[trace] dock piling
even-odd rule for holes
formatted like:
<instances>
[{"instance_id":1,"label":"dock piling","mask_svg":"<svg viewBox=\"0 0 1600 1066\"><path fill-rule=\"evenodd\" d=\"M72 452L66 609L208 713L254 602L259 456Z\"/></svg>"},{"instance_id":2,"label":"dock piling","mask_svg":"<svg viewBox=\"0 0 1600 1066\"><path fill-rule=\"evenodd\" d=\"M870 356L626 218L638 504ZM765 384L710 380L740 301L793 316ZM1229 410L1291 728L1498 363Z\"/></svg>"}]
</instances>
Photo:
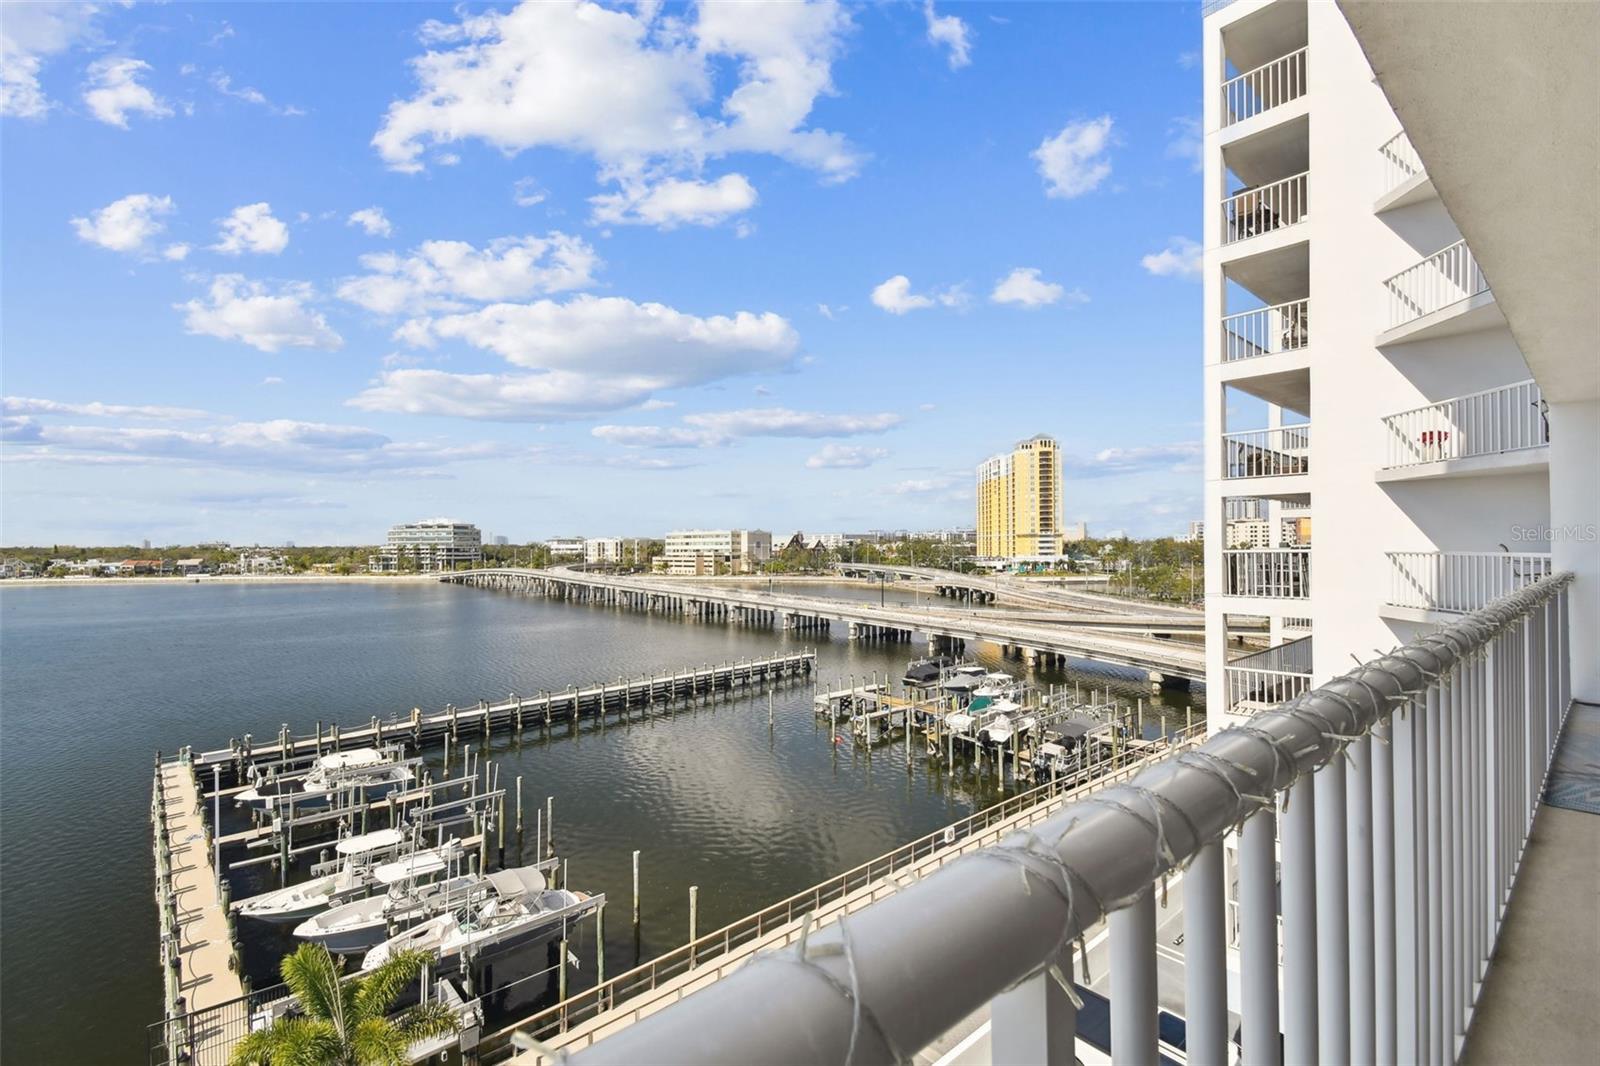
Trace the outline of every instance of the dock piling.
<instances>
[{"instance_id":1,"label":"dock piling","mask_svg":"<svg viewBox=\"0 0 1600 1066\"><path fill-rule=\"evenodd\" d=\"M640 851L635 849L632 853L632 925L636 938L640 928Z\"/></svg>"}]
</instances>

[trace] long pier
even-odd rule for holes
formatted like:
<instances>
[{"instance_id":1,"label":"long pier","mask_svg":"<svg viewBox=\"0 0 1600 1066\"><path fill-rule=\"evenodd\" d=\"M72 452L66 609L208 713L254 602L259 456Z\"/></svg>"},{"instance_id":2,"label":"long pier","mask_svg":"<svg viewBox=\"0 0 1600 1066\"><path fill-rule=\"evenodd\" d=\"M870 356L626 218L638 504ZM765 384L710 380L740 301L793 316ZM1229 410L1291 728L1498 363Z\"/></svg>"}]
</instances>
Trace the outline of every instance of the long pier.
<instances>
[{"instance_id":1,"label":"long pier","mask_svg":"<svg viewBox=\"0 0 1600 1066\"><path fill-rule=\"evenodd\" d=\"M449 573L440 577L443 582L618 606L739 625L767 626L804 632L830 631L833 621L845 625L851 638L910 643L915 632L926 635L931 653L954 642L988 641L1032 665L1063 664L1069 658L1101 661L1146 671L1151 681L1184 683L1205 678L1204 654L1202 645L1138 635L1032 622L985 611L822 598L793 593L721 587L682 578L605 575L565 566L546 569L490 568Z\"/></svg>"},{"instance_id":2,"label":"long pier","mask_svg":"<svg viewBox=\"0 0 1600 1066\"><path fill-rule=\"evenodd\" d=\"M294 760L348 747L374 747L402 741L417 746L436 740L486 735L597 715L621 713L719 693L733 693L770 683L810 676L815 667L815 651L803 651L664 674L523 696L512 694L500 701L482 701L470 706L447 705L443 710L429 713L415 707L408 715L374 716L367 723L351 727L317 725L315 733L294 735L285 723L270 741L258 743L251 733L232 740L227 748L191 754L193 764L201 768L223 767L223 777L236 783L238 769L246 763Z\"/></svg>"},{"instance_id":3,"label":"long pier","mask_svg":"<svg viewBox=\"0 0 1600 1066\"><path fill-rule=\"evenodd\" d=\"M486 1036L478 1051L485 1061L501 1061L497 1052L507 1044L531 1048L509 1060L519 1066L547 1066L719 980L756 955L795 943L806 929L814 931L883 898L962 855L997 844L1002 838L1046 819L1062 807L1100 789L1129 780L1146 766L1202 741L1204 725L1172 736L1169 742L1128 757L1110 773L1068 788L1056 781L1019 794L691 942Z\"/></svg>"}]
</instances>

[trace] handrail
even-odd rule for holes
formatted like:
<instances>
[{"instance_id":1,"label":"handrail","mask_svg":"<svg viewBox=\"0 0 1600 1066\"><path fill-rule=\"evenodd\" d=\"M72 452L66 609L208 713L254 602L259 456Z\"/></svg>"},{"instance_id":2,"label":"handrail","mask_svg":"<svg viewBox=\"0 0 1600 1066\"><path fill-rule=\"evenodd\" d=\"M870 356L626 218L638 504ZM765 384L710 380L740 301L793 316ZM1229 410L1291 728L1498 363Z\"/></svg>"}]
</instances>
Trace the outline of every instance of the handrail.
<instances>
[{"instance_id":1,"label":"handrail","mask_svg":"<svg viewBox=\"0 0 1600 1066\"><path fill-rule=\"evenodd\" d=\"M1381 195L1391 192L1408 180L1424 172L1423 164L1405 131L1401 130L1379 147L1379 154L1384 168Z\"/></svg>"},{"instance_id":2,"label":"handrail","mask_svg":"<svg viewBox=\"0 0 1600 1066\"><path fill-rule=\"evenodd\" d=\"M1322 1061L1428 1061L1452 1059L1470 1019L1483 967L1489 963L1568 700L1567 573L1540 582L1363 665L1246 724L1216 733L1200 748L1145 768L1131 783L1074 805L994 847L969 855L783 950L756 957L725 978L574 1055L576 1065L903 1062L992 1000L990 1040L995 1062L1020 1060L1019 1048L1074 1047L1070 983L1084 934L1109 918L1111 1049L1115 1061L1154 1062L1158 1056L1156 977L1157 900L1168 878L1182 870L1188 1059L1197 1062L1231 1062L1223 840L1238 831L1241 1050L1245 1061L1304 1062ZM1283 941L1278 949L1280 883Z\"/></svg>"},{"instance_id":3,"label":"handrail","mask_svg":"<svg viewBox=\"0 0 1600 1066\"><path fill-rule=\"evenodd\" d=\"M1223 433L1223 477L1229 479L1299 475L1309 472L1310 422L1257 430Z\"/></svg>"},{"instance_id":4,"label":"handrail","mask_svg":"<svg viewBox=\"0 0 1600 1066\"><path fill-rule=\"evenodd\" d=\"M1306 70L1307 47L1303 46L1298 50L1276 58L1225 81L1222 85L1222 124L1224 128L1301 97L1307 91Z\"/></svg>"},{"instance_id":5,"label":"handrail","mask_svg":"<svg viewBox=\"0 0 1600 1066\"><path fill-rule=\"evenodd\" d=\"M1462 239L1396 273L1383 282L1389 296L1389 328L1395 328L1489 290L1490 286L1466 242Z\"/></svg>"},{"instance_id":6,"label":"handrail","mask_svg":"<svg viewBox=\"0 0 1600 1066\"><path fill-rule=\"evenodd\" d=\"M1390 568L1390 591L1388 601L1393 606L1458 613L1479 609L1501 597L1548 576L1552 568L1551 556L1545 553L1405 551L1387 552Z\"/></svg>"},{"instance_id":7,"label":"handrail","mask_svg":"<svg viewBox=\"0 0 1600 1066\"><path fill-rule=\"evenodd\" d=\"M1550 438L1542 392L1534 379L1476 392L1386 416L1383 421L1388 433L1387 468L1392 469L1440 461L1503 453L1546 446Z\"/></svg>"},{"instance_id":8,"label":"handrail","mask_svg":"<svg viewBox=\"0 0 1600 1066\"><path fill-rule=\"evenodd\" d=\"M1228 244L1303 222L1308 216L1308 170L1261 186L1243 189L1224 197L1222 202L1223 244Z\"/></svg>"},{"instance_id":9,"label":"handrail","mask_svg":"<svg viewBox=\"0 0 1600 1066\"><path fill-rule=\"evenodd\" d=\"M1222 363L1301 349L1309 345L1308 320L1309 299L1302 299L1233 314L1222 317Z\"/></svg>"}]
</instances>

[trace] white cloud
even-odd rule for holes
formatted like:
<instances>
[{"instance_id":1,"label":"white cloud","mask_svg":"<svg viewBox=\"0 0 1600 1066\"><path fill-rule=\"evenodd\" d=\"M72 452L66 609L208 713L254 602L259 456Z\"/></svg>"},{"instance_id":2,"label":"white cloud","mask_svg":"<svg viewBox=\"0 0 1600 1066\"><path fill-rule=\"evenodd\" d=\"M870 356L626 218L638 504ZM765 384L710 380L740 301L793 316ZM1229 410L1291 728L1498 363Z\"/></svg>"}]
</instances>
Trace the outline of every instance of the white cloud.
<instances>
[{"instance_id":1,"label":"white cloud","mask_svg":"<svg viewBox=\"0 0 1600 1066\"><path fill-rule=\"evenodd\" d=\"M948 48L948 63L952 70L969 66L971 43L969 39L970 26L961 19L952 15L938 16L935 11L933 0L924 0L923 11L927 26L927 38L930 43Z\"/></svg>"},{"instance_id":2,"label":"white cloud","mask_svg":"<svg viewBox=\"0 0 1600 1066\"><path fill-rule=\"evenodd\" d=\"M516 205L522 207L531 207L545 201L549 195L534 178L524 177L516 181L513 185L513 200Z\"/></svg>"},{"instance_id":3,"label":"white cloud","mask_svg":"<svg viewBox=\"0 0 1600 1066\"><path fill-rule=\"evenodd\" d=\"M1177 57L1177 63L1179 67L1186 70L1195 68L1199 63L1201 56L1198 51L1188 50L1179 53Z\"/></svg>"},{"instance_id":4,"label":"white cloud","mask_svg":"<svg viewBox=\"0 0 1600 1066\"><path fill-rule=\"evenodd\" d=\"M826 303L818 303L817 310L819 314L831 321L837 320L837 317L843 314L848 310L848 306L840 306L835 308Z\"/></svg>"},{"instance_id":5,"label":"white cloud","mask_svg":"<svg viewBox=\"0 0 1600 1066\"><path fill-rule=\"evenodd\" d=\"M162 258L171 261L182 261L186 259L192 248L188 243L176 242L166 246L162 252Z\"/></svg>"},{"instance_id":6,"label":"white cloud","mask_svg":"<svg viewBox=\"0 0 1600 1066\"><path fill-rule=\"evenodd\" d=\"M1105 154L1112 142L1113 119L1108 114L1095 119L1069 123L1057 134L1044 140L1032 155L1045 182L1047 196L1059 198L1073 198L1088 193L1100 185L1111 172L1111 164Z\"/></svg>"},{"instance_id":7,"label":"white cloud","mask_svg":"<svg viewBox=\"0 0 1600 1066\"><path fill-rule=\"evenodd\" d=\"M0 19L0 115L41 120L54 105L44 94L39 78L45 60L64 51L91 34L93 21L100 9L100 5L84 3L70 4L19 3L4 5L4 17Z\"/></svg>"},{"instance_id":8,"label":"white cloud","mask_svg":"<svg viewBox=\"0 0 1600 1066\"><path fill-rule=\"evenodd\" d=\"M464 301L481 302L504 301L586 287L593 283L593 271L602 264L594 249L584 239L553 231L545 237L530 236L497 238L481 250L464 241L426 241L404 256L391 252L365 255L359 261L372 273L344 281L337 290L340 297L379 314L465 309Z\"/></svg>"},{"instance_id":9,"label":"white cloud","mask_svg":"<svg viewBox=\"0 0 1600 1066\"><path fill-rule=\"evenodd\" d=\"M1195 280L1201 276L1203 249L1197 242L1183 237L1174 237L1162 251L1141 257L1141 264L1146 271L1156 276L1172 276Z\"/></svg>"},{"instance_id":10,"label":"white cloud","mask_svg":"<svg viewBox=\"0 0 1600 1066\"><path fill-rule=\"evenodd\" d=\"M263 378L261 385L268 386L280 385L284 383L284 379L279 376L268 376Z\"/></svg>"},{"instance_id":11,"label":"white cloud","mask_svg":"<svg viewBox=\"0 0 1600 1066\"><path fill-rule=\"evenodd\" d=\"M82 98L94 116L102 122L126 129L128 114L142 114L155 119L173 115L171 108L147 87L139 83L138 79L151 68L146 62L128 57L106 57L89 64Z\"/></svg>"},{"instance_id":12,"label":"white cloud","mask_svg":"<svg viewBox=\"0 0 1600 1066\"><path fill-rule=\"evenodd\" d=\"M1077 288L1068 293L1062 285L1043 280L1037 268L1019 268L1014 269L996 284L990 298L994 303L1010 304L1032 309L1056 303L1065 297L1069 303L1081 303L1089 301L1087 295Z\"/></svg>"},{"instance_id":13,"label":"white cloud","mask_svg":"<svg viewBox=\"0 0 1600 1066\"><path fill-rule=\"evenodd\" d=\"M1164 153L1167 158L1182 160L1188 163L1192 171L1197 173L1203 170L1203 138L1200 119L1193 117L1180 117L1173 119L1168 128L1168 142Z\"/></svg>"},{"instance_id":14,"label":"white cloud","mask_svg":"<svg viewBox=\"0 0 1600 1066\"><path fill-rule=\"evenodd\" d=\"M965 307L971 299L962 283L924 295L911 292L911 281L904 275L895 275L874 288L871 294L871 303L892 314L903 315L911 311L939 305L955 308Z\"/></svg>"},{"instance_id":15,"label":"white cloud","mask_svg":"<svg viewBox=\"0 0 1600 1066\"><path fill-rule=\"evenodd\" d=\"M1086 458L1070 455L1064 457L1064 466L1080 478L1109 477L1155 470L1168 470L1174 472L1187 472L1196 468L1202 454L1201 444L1197 440L1167 444L1140 446L1129 448L1114 447L1103 449Z\"/></svg>"},{"instance_id":16,"label":"white cloud","mask_svg":"<svg viewBox=\"0 0 1600 1066\"><path fill-rule=\"evenodd\" d=\"M806 467L812 469L824 469L841 468L856 469L868 467L873 463L887 457L890 453L887 449L871 447L828 444L806 460Z\"/></svg>"},{"instance_id":17,"label":"white cloud","mask_svg":"<svg viewBox=\"0 0 1600 1066\"><path fill-rule=\"evenodd\" d=\"M397 338L413 346L431 346L442 340L458 340L495 354L530 373L457 374L421 369L390 370L350 403L364 409L512 421L537 421L572 418L645 405L661 390L704 384L732 376L781 370L791 365L800 337L779 314L740 311L730 316L694 316L660 304L582 295L564 302L498 303L468 313L412 319L396 331Z\"/></svg>"},{"instance_id":18,"label":"white cloud","mask_svg":"<svg viewBox=\"0 0 1600 1066\"><path fill-rule=\"evenodd\" d=\"M460 461L497 457L503 451L489 444L449 445L436 441L398 442L365 427L277 419L259 422L226 422L208 427L182 430L161 427L45 424L26 418L7 421L6 436L16 446L7 458L67 462L196 463L226 467L359 474L419 470Z\"/></svg>"},{"instance_id":19,"label":"white cloud","mask_svg":"<svg viewBox=\"0 0 1600 1066\"><path fill-rule=\"evenodd\" d=\"M590 197L590 203L594 206L593 221L601 223L654 225L662 229L671 229L681 224L711 226L752 208L757 201L757 191L742 174L732 173L713 181L667 178L652 184L625 181L620 192Z\"/></svg>"},{"instance_id":20,"label":"white cloud","mask_svg":"<svg viewBox=\"0 0 1600 1066\"><path fill-rule=\"evenodd\" d=\"M218 244L212 246L212 250L231 255L239 255L246 251L261 254L280 254L289 242L289 233L286 225L271 214L270 204L262 202L238 207L225 219L221 220Z\"/></svg>"},{"instance_id":21,"label":"white cloud","mask_svg":"<svg viewBox=\"0 0 1600 1066\"><path fill-rule=\"evenodd\" d=\"M262 283L248 280L237 274L215 276L209 288L209 302L197 299L174 306L185 313L185 328L188 333L239 341L267 352L275 352L285 347L315 348L337 351L344 341L327 323L323 315L307 306L315 295L310 286L302 283L287 283L274 290Z\"/></svg>"},{"instance_id":22,"label":"white cloud","mask_svg":"<svg viewBox=\"0 0 1600 1066\"><path fill-rule=\"evenodd\" d=\"M274 114L287 117L297 117L305 115L305 111L293 105L276 105L259 90L249 86L235 88L229 75L219 69L210 76L210 83L220 94L244 101L266 109Z\"/></svg>"},{"instance_id":23,"label":"white cloud","mask_svg":"<svg viewBox=\"0 0 1600 1066\"><path fill-rule=\"evenodd\" d=\"M353 212L348 216L346 224L360 226L367 235L386 238L392 235L393 227L381 207L373 206Z\"/></svg>"},{"instance_id":24,"label":"white cloud","mask_svg":"<svg viewBox=\"0 0 1600 1066\"><path fill-rule=\"evenodd\" d=\"M882 433L903 422L901 416L891 413L856 415L796 411L784 408L757 408L685 415L679 427L652 426L600 425L591 431L594 436L617 444L663 448L694 448L723 446L737 439L753 437L811 438L844 437Z\"/></svg>"},{"instance_id":25,"label":"white cloud","mask_svg":"<svg viewBox=\"0 0 1600 1066\"><path fill-rule=\"evenodd\" d=\"M85 403L71 403L31 397L7 396L0 398L0 410L9 415L68 415L112 418L117 417L159 420L165 421L210 418L207 412L197 409L158 405L109 404L97 401Z\"/></svg>"},{"instance_id":26,"label":"white cloud","mask_svg":"<svg viewBox=\"0 0 1600 1066\"><path fill-rule=\"evenodd\" d=\"M956 488L960 482L955 476L939 476L928 478L921 478L904 480L888 487L887 492L894 495L929 495L939 493L947 493Z\"/></svg>"},{"instance_id":27,"label":"white cloud","mask_svg":"<svg viewBox=\"0 0 1600 1066\"><path fill-rule=\"evenodd\" d=\"M171 197L140 193L128 195L94 212L88 217L73 218L69 221L80 239L113 251L137 254L148 253L151 239L165 230L165 224L159 219L174 212L175 206Z\"/></svg>"},{"instance_id":28,"label":"white cloud","mask_svg":"<svg viewBox=\"0 0 1600 1066\"><path fill-rule=\"evenodd\" d=\"M741 151L775 155L815 170L826 180L847 180L860 168L861 156L841 135L806 125L817 97L833 92L831 66L852 23L837 0L773 5L706 3L683 16L659 17L653 8L613 9L580 0L530 1L505 12L468 13L454 23L427 22L421 37L430 50L410 62L419 87L415 96L392 103L371 143L391 169L419 171L428 152L466 140L480 140L508 155L538 147L555 147L592 156L605 182L627 179L653 184L668 176L696 177L705 161Z\"/></svg>"}]
</instances>

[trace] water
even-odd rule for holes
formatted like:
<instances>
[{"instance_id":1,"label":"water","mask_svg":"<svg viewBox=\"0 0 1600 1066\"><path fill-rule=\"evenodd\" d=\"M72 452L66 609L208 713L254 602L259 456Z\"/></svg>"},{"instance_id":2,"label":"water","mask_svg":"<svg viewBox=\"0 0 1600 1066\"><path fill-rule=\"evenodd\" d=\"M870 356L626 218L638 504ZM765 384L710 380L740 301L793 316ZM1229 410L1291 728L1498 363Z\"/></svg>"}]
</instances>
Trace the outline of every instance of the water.
<instances>
[{"instance_id":1,"label":"water","mask_svg":"<svg viewBox=\"0 0 1600 1066\"><path fill-rule=\"evenodd\" d=\"M821 681L901 673L918 646L848 643L843 637L717 625L428 583L109 584L90 587L10 587L0 594L0 970L5 1000L0 1060L83 1063L143 1061L147 1026L161 1011L148 809L154 752L224 746L231 736L271 737L281 722L308 733L317 721L360 724L372 716L556 688L817 646ZM900 746L865 753L833 739L812 714L809 684L780 688L769 729L766 697L739 698L601 730L494 738L504 784L524 774L530 861L533 805L554 796L557 850L570 861L572 887L608 894L607 972L612 974L686 940L688 887L699 885L699 928L706 932L986 806L997 798L988 777L926 772L917 750L908 771ZM243 922L247 966L260 988L269 982L277 933ZM1044 682L1081 678L1129 699L1150 694L1136 677L1047 673ZM637 944L628 924L632 850L642 850L643 929ZM858 586L805 586L819 596L916 599L914 592ZM580 941L573 988L593 979L595 946ZM541 958L500 965L497 981L546 965ZM977 658L996 668L1019 670L982 645ZM1188 694L1171 693L1166 706L1181 718ZM438 777L441 752L428 752Z\"/></svg>"}]
</instances>

